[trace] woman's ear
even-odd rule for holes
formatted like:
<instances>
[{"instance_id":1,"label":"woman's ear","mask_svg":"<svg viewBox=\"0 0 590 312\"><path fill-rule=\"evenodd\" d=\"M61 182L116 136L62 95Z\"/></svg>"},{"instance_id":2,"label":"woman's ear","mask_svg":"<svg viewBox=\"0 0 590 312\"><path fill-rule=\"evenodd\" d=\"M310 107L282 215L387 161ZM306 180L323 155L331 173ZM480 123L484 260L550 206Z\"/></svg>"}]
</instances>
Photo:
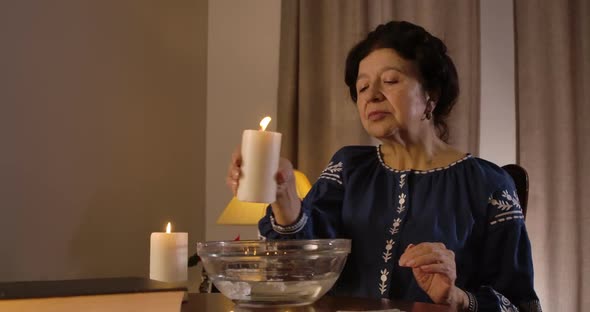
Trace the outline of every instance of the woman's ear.
<instances>
[{"instance_id":1,"label":"woman's ear","mask_svg":"<svg viewBox=\"0 0 590 312\"><path fill-rule=\"evenodd\" d=\"M439 98L440 96L440 92L438 91L430 91L426 93L426 97L427 103L426 102L427 109L430 109L430 111L434 111L435 108L438 103Z\"/></svg>"},{"instance_id":2,"label":"woman's ear","mask_svg":"<svg viewBox=\"0 0 590 312\"><path fill-rule=\"evenodd\" d=\"M426 110L429 111L433 111L436 106L437 102L437 99L429 94L427 94L426 97Z\"/></svg>"}]
</instances>

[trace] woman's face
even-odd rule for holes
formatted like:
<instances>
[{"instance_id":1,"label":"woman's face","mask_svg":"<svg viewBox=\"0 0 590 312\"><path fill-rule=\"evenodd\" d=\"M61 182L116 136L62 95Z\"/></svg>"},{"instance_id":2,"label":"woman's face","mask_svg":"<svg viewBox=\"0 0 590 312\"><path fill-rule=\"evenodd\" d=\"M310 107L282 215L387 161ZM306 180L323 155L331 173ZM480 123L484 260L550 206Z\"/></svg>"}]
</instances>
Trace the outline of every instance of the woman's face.
<instances>
[{"instance_id":1,"label":"woman's face","mask_svg":"<svg viewBox=\"0 0 590 312\"><path fill-rule=\"evenodd\" d=\"M423 127L429 123L422 119L426 108L427 96L421 85L419 72L414 63L401 58L395 50L386 48L374 50L359 63L359 72L356 83L357 97L357 106L362 124L365 129L370 135L380 139L384 139L393 137L412 138L419 136Z\"/></svg>"}]
</instances>

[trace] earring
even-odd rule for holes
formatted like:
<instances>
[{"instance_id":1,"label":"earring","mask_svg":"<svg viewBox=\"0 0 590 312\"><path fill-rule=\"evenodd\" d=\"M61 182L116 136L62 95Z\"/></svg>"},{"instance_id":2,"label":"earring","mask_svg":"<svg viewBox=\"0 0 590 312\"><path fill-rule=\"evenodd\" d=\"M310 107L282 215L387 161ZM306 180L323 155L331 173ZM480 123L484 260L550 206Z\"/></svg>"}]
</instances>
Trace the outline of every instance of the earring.
<instances>
[{"instance_id":1,"label":"earring","mask_svg":"<svg viewBox=\"0 0 590 312\"><path fill-rule=\"evenodd\" d=\"M432 112L428 106L426 110L424 114L424 115L421 120L431 120L433 115L432 116ZM427 103L427 105L429 106L431 102L434 107L435 102L434 100L430 98L431 97L427 95L426 99Z\"/></svg>"},{"instance_id":2,"label":"earring","mask_svg":"<svg viewBox=\"0 0 590 312\"><path fill-rule=\"evenodd\" d=\"M427 113L426 111L421 119L422 121L427 120L431 120L432 118L432 112L428 111Z\"/></svg>"}]
</instances>

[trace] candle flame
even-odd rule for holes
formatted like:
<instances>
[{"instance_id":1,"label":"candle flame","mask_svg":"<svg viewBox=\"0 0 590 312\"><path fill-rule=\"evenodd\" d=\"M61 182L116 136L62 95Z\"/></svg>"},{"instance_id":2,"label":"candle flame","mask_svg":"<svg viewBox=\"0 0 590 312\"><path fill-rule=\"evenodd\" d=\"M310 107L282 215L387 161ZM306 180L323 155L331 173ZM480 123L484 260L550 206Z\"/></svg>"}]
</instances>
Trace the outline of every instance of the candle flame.
<instances>
[{"instance_id":1,"label":"candle flame","mask_svg":"<svg viewBox=\"0 0 590 312\"><path fill-rule=\"evenodd\" d=\"M266 131L265 130L270 122L271 121L271 117L267 116L265 117L261 120L260 125L262 131Z\"/></svg>"},{"instance_id":2,"label":"candle flame","mask_svg":"<svg viewBox=\"0 0 590 312\"><path fill-rule=\"evenodd\" d=\"M166 227L166 233L171 233L171 224L169 221Z\"/></svg>"}]
</instances>

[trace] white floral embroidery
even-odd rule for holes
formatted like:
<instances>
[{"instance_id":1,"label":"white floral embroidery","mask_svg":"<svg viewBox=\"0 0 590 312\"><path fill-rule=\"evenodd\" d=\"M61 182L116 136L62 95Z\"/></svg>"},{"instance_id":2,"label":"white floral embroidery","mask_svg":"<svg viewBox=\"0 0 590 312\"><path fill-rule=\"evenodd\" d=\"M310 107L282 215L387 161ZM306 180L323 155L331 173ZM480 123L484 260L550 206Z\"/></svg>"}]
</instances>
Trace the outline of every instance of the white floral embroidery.
<instances>
[{"instance_id":1,"label":"white floral embroidery","mask_svg":"<svg viewBox=\"0 0 590 312\"><path fill-rule=\"evenodd\" d=\"M509 201L516 207L521 208L520 202L519 201L518 196L516 193L516 191L513 191L513 195L509 194L508 191L504 190L502 194L502 196L506 198Z\"/></svg>"},{"instance_id":2,"label":"white floral embroidery","mask_svg":"<svg viewBox=\"0 0 590 312\"><path fill-rule=\"evenodd\" d=\"M506 198L510 201L512 201L512 196L507 192L509 191L505 190L503 191L502 192L502 196Z\"/></svg>"},{"instance_id":3,"label":"white floral embroidery","mask_svg":"<svg viewBox=\"0 0 590 312\"><path fill-rule=\"evenodd\" d=\"M513 207L512 204L506 201L500 200L492 199L490 203L495 206L497 206L499 210L506 211L510 210Z\"/></svg>"},{"instance_id":4,"label":"white floral embroidery","mask_svg":"<svg viewBox=\"0 0 590 312\"><path fill-rule=\"evenodd\" d=\"M399 227L401 223L401 219L399 218L395 218L397 219L394 219L392 226L389 230L390 234L394 235L395 234L399 232Z\"/></svg>"},{"instance_id":5,"label":"white floral embroidery","mask_svg":"<svg viewBox=\"0 0 590 312\"><path fill-rule=\"evenodd\" d=\"M500 307L500 311L505 312L518 312L519 310L504 296L493 289L491 289L492 291L500 301L501 306Z\"/></svg>"},{"instance_id":6,"label":"white floral embroidery","mask_svg":"<svg viewBox=\"0 0 590 312\"><path fill-rule=\"evenodd\" d=\"M403 193L402 192L399 196L399 202L398 200L399 206L397 209L397 212L400 213L402 213L405 209L405 203L406 195Z\"/></svg>"},{"instance_id":7,"label":"white floral embroidery","mask_svg":"<svg viewBox=\"0 0 590 312\"><path fill-rule=\"evenodd\" d=\"M392 254L392 252L391 251L395 242L391 239L386 241L385 252L383 252L383 258L386 264L391 258Z\"/></svg>"},{"instance_id":8,"label":"white floral embroidery","mask_svg":"<svg viewBox=\"0 0 590 312\"><path fill-rule=\"evenodd\" d=\"M327 167L327 168L323 170L319 178L320 179L326 179L330 180L335 181L340 184L342 184L342 179L341 175L343 168L343 163L339 161L336 165L332 162L330 162Z\"/></svg>"},{"instance_id":9,"label":"white floral embroidery","mask_svg":"<svg viewBox=\"0 0 590 312\"><path fill-rule=\"evenodd\" d=\"M336 163L338 164L333 164L333 162L330 162L327 167L328 168L324 169L322 173L326 173L327 172L332 173L341 172L343 168L343 164L342 162Z\"/></svg>"},{"instance_id":10,"label":"white floral embroidery","mask_svg":"<svg viewBox=\"0 0 590 312\"><path fill-rule=\"evenodd\" d=\"M399 185L400 193L398 196L397 208L395 210L396 214L392 223L392 225L389 229L389 233L393 236L390 238L385 240L385 250L382 254L382 259L383 257L385 267L381 269L380 274L379 289L382 296L386 296L388 275L390 273L387 268L389 260L393 259L393 249L396 243L396 235L399 232L403 217L401 214L406 210L406 202L407 196L404 191L404 187L406 184L406 178L407 176L404 172L400 177Z\"/></svg>"},{"instance_id":11,"label":"white floral embroidery","mask_svg":"<svg viewBox=\"0 0 590 312\"><path fill-rule=\"evenodd\" d=\"M384 269L380 271L381 274L379 286L379 291L380 289L381 294L384 294L387 288L387 282L389 271L388 273L387 269Z\"/></svg>"},{"instance_id":12,"label":"white floral embroidery","mask_svg":"<svg viewBox=\"0 0 590 312\"><path fill-rule=\"evenodd\" d=\"M490 195L488 201L491 205L496 206L499 210L504 211L508 211L512 209L513 207L517 207L519 210L521 207L518 198L518 197L514 192L514 195L511 195L507 190L503 190L502 193L502 197L506 199L505 200L497 199L492 196L494 195Z\"/></svg>"},{"instance_id":13,"label":"white floral embroidery","mask_svg":"<svg viewBox=\"0 0 590 312\"><path fill-rule=\"evenodd\" d=\"M489 204L496 207L500 213L496 214L493 219L490 223L492 225L503 222L518 219L524 219L521 207L516 191L513 190L511 194L508 190L503 190L500 196L493 194L489 195L488 202ZM495 196L501 197L503 199L495 198Z\"/></svg>"}]
</instances>

